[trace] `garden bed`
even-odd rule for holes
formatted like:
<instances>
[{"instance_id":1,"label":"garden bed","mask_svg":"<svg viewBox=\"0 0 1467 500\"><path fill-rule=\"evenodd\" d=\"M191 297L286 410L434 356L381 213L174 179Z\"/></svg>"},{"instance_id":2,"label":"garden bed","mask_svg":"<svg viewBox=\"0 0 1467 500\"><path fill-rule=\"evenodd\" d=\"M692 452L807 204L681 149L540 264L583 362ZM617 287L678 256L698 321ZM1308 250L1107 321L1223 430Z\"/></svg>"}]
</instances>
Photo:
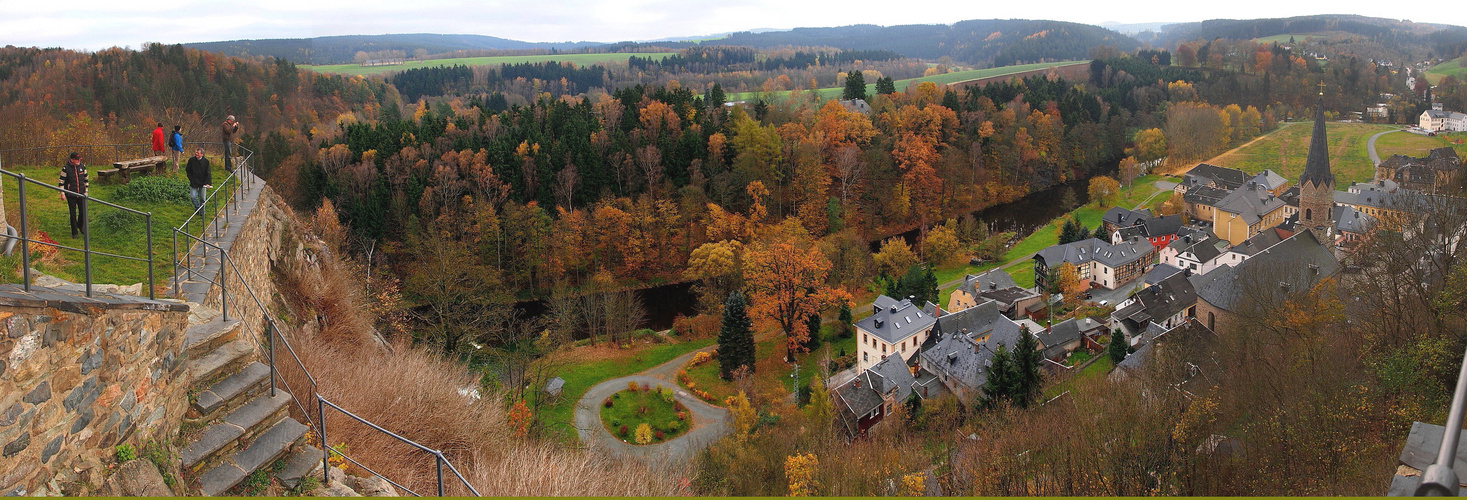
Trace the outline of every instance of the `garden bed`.
<instances>
[{"instance_id":1,"label":"garden bed","mask_svg":"<svg viewBox=\"0 0 1467 500\"><path fill-rule=\"evenodd\" d=\"M601 417L603 424L613 435L627 443L643 445L660 443L677 437L686 432L693 425L691 413L682 403L677 401L673 389L664 386L652 387L646 384L639 385L633 382L628 384L628 388L614 394L602 402Z\"/></svg>"}]
</instances>

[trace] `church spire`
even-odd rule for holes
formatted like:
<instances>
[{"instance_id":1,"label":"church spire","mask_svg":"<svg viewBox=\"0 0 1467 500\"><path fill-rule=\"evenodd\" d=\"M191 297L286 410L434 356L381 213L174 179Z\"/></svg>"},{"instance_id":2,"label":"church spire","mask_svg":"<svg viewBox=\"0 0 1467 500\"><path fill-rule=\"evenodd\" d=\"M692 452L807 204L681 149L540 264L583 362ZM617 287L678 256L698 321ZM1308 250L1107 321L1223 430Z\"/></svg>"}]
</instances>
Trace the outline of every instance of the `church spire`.
<instances>
[{"instance_id":1,"label":"church spire","mask_svg":"<svg viewBox=\"0 0 1467 500\"><path fill-rule=\"evenodd\" d=\"M1323 92L1324 84L1321 82L1310 146L1305 167L1299 179L1299 184L1302 186L1312 181L1315 185L1328 185L1332 187L1334 183L1334 177L1330 169L1323 108Z\"/></svg>"}]
</instances>

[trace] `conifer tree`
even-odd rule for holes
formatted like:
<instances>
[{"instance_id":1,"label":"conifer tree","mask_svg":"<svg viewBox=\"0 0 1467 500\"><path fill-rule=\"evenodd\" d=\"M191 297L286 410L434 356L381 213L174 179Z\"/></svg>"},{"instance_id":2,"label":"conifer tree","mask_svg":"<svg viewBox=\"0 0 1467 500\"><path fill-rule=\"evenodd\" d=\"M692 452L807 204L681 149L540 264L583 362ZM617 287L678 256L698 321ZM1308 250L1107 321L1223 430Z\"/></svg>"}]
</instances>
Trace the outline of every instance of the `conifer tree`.
<instances>
[{"instance_id":1,"label":"conifer tree","mask_svg":"<svg viewBox=\"0 0 1467 500\"><path fill-rule=\"evenodd\" d=\"M811 351L819 347L823 341L821 334L821 326L823 322L821 316L817 313L813 313L808 318L806 324L808 335L808 339L805 343L805 347Z\"/></svg>"},{"instance_id":2,"label":"conifer tree","mask_svg":"<svg viewBox=\"0 0 1467 500\"><path fill-rule=\"evenodd\" d=\"M850 338L853 334L853 325L854 321L852 312L847 304L843 302L840 306L838 315L839 329L842 338Z\"/></svg>"},{"instance_id":3,"label":"conifer tree","mask_svg":"<svg viewBox=\"0 0 1467 500\"><path fill-rule=\"evenodd\" d=\"M1013 372L1011 366L1011 357L1006 347L1000 345L995 351L990 359L991 365L984 368L988 374L980 398L980 405L984 407L992 407L1012 393L1014 385Z\"/></svg>"},{"instance_id":4,"label":"conifer tree","mask_svg":"<svg viewBox=\"0 0 1467 500\"><path fill-rule=\"evenodd\" d=\"M726 299L718 341L719 346L717 354L722 379L731 379L735 370L742 366L747 366L750 371L754 370L755 354L755 346L753 338L752 323L748 316L746 299L741 292L734 292Z\"/></svg>"},{"instance_id":5,"label":"conifer tree","mask_svg":"<svg viewBox=\"0 0 1467 500\"><path fill-rule=\"evenodd\" d=\"M1011 395L1015 404L1021 407L1027 407L1039 395L1042 378L1039 365L1042 355L1038 348L1036 337L1025 328L1021 328L1021 334L1011 355L1013 374L1013 391Z\"/></svg>"},{"instance_id":6,"label":"conifer tree","mask_svg":"<svg viewBox=\"0 0 1467 500\"><path fill-rule=\"evenodd\" d=\"M876 93L886 95L897 93L896 92L894 81L891 77L883 76L878 78L876 85Z\"/></svg>"},{"instance_id":7,"label":"conifer tree","mask_svg":"<svg viewBox=\"0 0 1467 500\"><path fill-rule=\"evenodd\" d=\"M1118 364L1125 359L1128 354L1127 344L1124 334L1119 330L1112 330L1111 337L1107 348L1107 352L1112 362Z\"/></svg>"},{"instance_id":8,"label":"conifer tree","mask_svg":"<svg viewBox=\"0 0 1467 500\"><path fill-rule=\"evenodd\" d=\"M863 74L858 70L853 70L847 73L843 94L843 99L849 100L852 99L866 99L866 86Z\"/></svg>"}]
</instances>

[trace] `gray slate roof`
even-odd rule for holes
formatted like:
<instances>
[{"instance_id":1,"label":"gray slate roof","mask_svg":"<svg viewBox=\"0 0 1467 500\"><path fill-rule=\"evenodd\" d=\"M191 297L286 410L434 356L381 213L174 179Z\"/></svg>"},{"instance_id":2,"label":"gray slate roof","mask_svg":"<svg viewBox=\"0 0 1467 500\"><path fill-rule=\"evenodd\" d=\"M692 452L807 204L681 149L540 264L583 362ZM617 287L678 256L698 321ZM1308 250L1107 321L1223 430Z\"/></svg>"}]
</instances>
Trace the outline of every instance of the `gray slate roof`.
<instances>
[{"instance_id":1,"label":"gray slate roof","mask_svg":"<svg viewBox=\"0 0 1467 500\"><path fill-rule=\"evenodd\" d=\"M1329 155L1323 109L1323 97L1322 92L1316 106L1316 113L1311 136L1311 141L1305 167L1300 176L1299 182L1301 186L1312 181L1316 185L1334 185L1334 176L1330 168Z\"/></svg>"},{"instance_id":2,"label":"gray slate roof","mask_svg":"<svg viewBox=\"0 0 1467 500\"><path fill-rule=\"evenodd\" d=\"M867 414L884 403L883 395L893 390L895 401L902 402L911 394L915 380L907 366L898 356L889 356L861 373L850 381L836 388L836 392L847 410L853 415L858 417Z\"/></svg>"},{"instance_id":3,"label":"gray slate roof","mask_svg":"<svg viewBox=\"0 0 1467 500\"><path fill-rule=\"evenodd\" d=\"M1087 317L1079 319L1071 318L1050 326L1048 331L1035 332L1036 339L1044 346L1043 351L1044 357L1051 358L1063 353L1063 346L1070 342L1080 340L1082 334L1104 329L1104 325Z\"/></svg>"},{"instance_id":4,"label":"gray slate roof","mask_svg":"<svg viewBox=\"0 0 1467 500\"><path fill-rule=\"evenodd\" d=\"M1149 241L1143 239L1129 240L1115 246L1093 237L1082 241L1061 245L1054 245L1038 252L1036 256L1042 258L1047 266L1053 267L1065 262L1079 265L1094 260L1113 268L1138 260L1148 254L1152 248Z\"/></svg>"},{"instance_id":5,"label":"gray slate roof","mask_svg":"<svg viewBox=\"0 0 1467 500\"><path fill-rule=\"evenodd\" d=\"M889 343L897 343L931 326L936 321L931 310L924 311L912 304L910 300L904 299L899 301L881 294L873 302L874 314L856 322L857 327Z\"/></svg>"},{"instance_id":6,"label":"gray slate roof","mask_svg":"<svg viewBox=\"0 0 1467 500\"><path fill-rule=\"evenodd\" d=\"M1189 203L1210 206L1214 206L1221 200L1228 195L1230 191L1202 185L1188 188L1183 195L1184 202Z\"/></svg>"},{"instance_id":7,"label":"gray slate roof","mask_svg":"<svg viewBox=\"0 0 1467 500\"><path fill-rule=\"evenodd\" d=\"M1250 179L1250 181L1271 190L1284 186L1288 181L1287 179L1269 169L1266 169L1261 172Z\"/></svg>"},{"instance_id":8,"label":"gray slate roof","mask_svg":"<svg viewBox=\"0 0 1467 500\"><path fill-rule=\"evenodd\" d=\"M1221 247L1225 247L1225 241L1203 235L1188 235L1172 241L1167 247L1182 253L1192 253L1198 261L1204 263L1212 260L1223 253Z\"/></svg>"},{"instance_id":9,"label":"gray slate roof","mask_svg":"<svg viewBox=\"0 0 1467 500\"><path fill-rule=\"evenodd\" d=\"M1325 246L1320 243L1310 231L1301 231L1241 263L1236 267L1224 265L1204 275L1192 276L1190 281L1198 297L1219 308L1230 311L1235 306L1243 287L1238 276L1257 266L1263 266L1271 274L1270 278L1289 285L1291 289L1299 290L1313 285L1319 278L1335 274L1340 268L1340 264Z\"/></svg>"},{"instance_id":10,"label":"gray slate roof","mask_svg":"<svg viewBox=\"0 0 1467 500\"><path fill-rule=\"evenodd\" d=\"M1375 222L1374 218L1361 212L1353 207L1342 205L1336 205L1333 210L1333 217L1338 231L1360 234L1366 233Z\"/></svg>"},{"instance_id":11,"label":"gray slate roof","mask_svg":"<svg viewBox=\"0 0 1467 500\"><path fill-rule=\"evenodd\" d=\"M1280 233L1279 228L1269 228L1247 239L1231 248L1230 251L1236 253L1248 256L1252 256L1273 246L1284 240L1286 236Z\"/></svg>"},{"instance_id":12,"label":"gray slate roof","mask_svg":"<svg viewBox=\"0 0 1467 500\"><path fill-rule=\"evenodd\" d=\"M959 334L974 337L990 334L994 336L1006 335L1019 329L1019 325L1003 315L997 301L990 300L969 308L944 315L937 319L934 333Z\"/></svg>"},{"instance_id":13,"label":"gray slate roof","mask_svg":"<svg viewBox=\"0 0 1467 500\"><path fill-rule=\"evenodd\" d=\"M1117 206L1110 209L1103 215L1102 223L1108 223L1115 224L1119 226L1130 226L1150 219L1152 215L1149 210L1132 210L1122 207Z\"/></svg>"},{"instance_id":14,"label":"gray slate roof","mask_svg":"<svg viewBox=\"0 0 1467 500\"><path fill-rule=\"evenodd\" d=\"M1175 274L1170 277L1139 291L1134 294L1135 302L1111 315L1118 320L1130 322L1129 328L1134 331L1144 329L1149 321L1163 321L1196 304L1197 295L1196 290L1186 275Z\"/></svg>"},{"instance_id":15,"label":"gray slate roof","mask_svg":"<svg viewBox=\"0 0 1467 500\"><path fill-rule=\"evenodd\" d=\"M1230 190L1239 187L1250 177L1241 170L1221 167L1204 163L1200 163L1185 174L1182 184L1191 188L1197 186L1204 186L1212 182L1221 189Z\"/></svg>"},{"instance_id":16,"label":"gray slate roof","mask_svg":"<svg viewBox=\"0 0 1467 500\"><path fill-rule=\"evenodd\" d=\"M969 317L957 317L945 324L939 322L939 328L947 329L949 333L934 333L936 342L919 354L928 366L946 375L949 383L959 383L974 391L981 390L987 379L987 372L993 352L1001 345L1011 349L1017 342L1022 330L1019 325L998 314L995 320L996 308L976 311L981 305L960 312L947 315L942 318L948 318L972 311ZM990 333L986 342L978 343L971 338L976 335L980 337L982 333ZM969 328L968 334L964 334L961 328ZM981 328L981 331L973 330L972 327Z\"/></svg>"},{"instance_id":17,"label":"gray slate roof","mask_svg":"<svg viewBox=\"0 0 1467 500\"><path fill-rule=\"evenodd\" d=\"M1149 286L1160 282L1165 279L1183 271L1175 266L1158 262L1143 278L1142 283Z\"/></svg>"},{"instance_id":18,"label":"gray slate roof","mask_svg":"<svg viewBox=\"0 0 1467 500\"><path fill-rule=\"evenodd\" d=\"M1218 210L1234 214L1244 219L1245 223L1251 225L1258 222L1262 217L1285 205L1283 200L1257 184L1250 184L1234 191L1218 202L1216 206Z\"/></svg>"},{"instance_id":19,"label":"gray slate roof","mask_svg":"<svg viewBox=\"0 0 1467 500\"><path fill-rule=\"evenodd\" d=\"M1389 189L1385 184L1366 183L1362 184L1351 184L1345 192L1336 191L1333 198L1336 203L1391 209L1395 207L1397 201L1395 198L1397 194L1404 194L1405 190Z\"/></svg>"},{"instance_id":20,"label":"gray slate roof","mask_svg":"<svg viewBox=\"0 0 1467 500\"><path fill-rule=\"evenodd\" d=\"M994 269L978 275L966 275L963 281L957 288L975 297L984 291L999 290L1017 287L1011 276L1001 269Z\"/></svg>"},{"instance_id":21,"label":"gray slate roof","mask_svg":"<svg viewBox=\"0 0 1467 500\"><path fill-rule=\"evenodd\" d=\"M1146 230L1145 236L1150 237L1157 237L1167 235L1176 234L1181 228L1183 224L1182 217L1180 214L1167 215L1169 216L1154 217L1144 222L1143 226Z\"/></svg>"}]
</instances>

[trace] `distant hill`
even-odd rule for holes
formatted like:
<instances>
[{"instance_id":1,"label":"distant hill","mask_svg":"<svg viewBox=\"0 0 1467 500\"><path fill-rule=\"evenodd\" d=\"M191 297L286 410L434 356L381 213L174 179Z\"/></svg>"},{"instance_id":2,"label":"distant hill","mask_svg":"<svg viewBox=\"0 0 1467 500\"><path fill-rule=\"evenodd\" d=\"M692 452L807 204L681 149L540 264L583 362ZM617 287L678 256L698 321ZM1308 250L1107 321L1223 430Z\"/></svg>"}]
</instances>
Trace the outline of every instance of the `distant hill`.
<instances>
[{"instance_id":1,"label":"distant hill","mask_svg":"<svg viewBox=\"0 0 1467 500\"><path fill-rule=\"evenodd\" d=\"M354 35L291 39L267 39L185 43L187 47L241 57L268 56L305 64L338 64L352 62L357 51L370 52L392 50L402 51L410 55L417 49L424 49L433 54L459 50L572 50L604 45L598 42L535 43L478 35L406 34Z\"/></svg>"},{"instance_id":2,"label":"distant hill","mask_svg":"<svg viewBox=\"0 0 1467 500\"><path fill-rule=\"evenodd\" d=\"M1352 15L1316 15L1285 18L1253 19L1244 20L1220 19L1191 23L1179 23L1165 26L1154 43L1169 48L1182 41L1222 38L1241 40L1263 38L1275 36L1326 32L1356 35L1381 44L1387 48L1409 52L1421 52L1420 57L1431 55L1450 57L1460 55L1467 46L1467 28L1450 25L1425 23Z\"/></svg>"}]
</instances>

